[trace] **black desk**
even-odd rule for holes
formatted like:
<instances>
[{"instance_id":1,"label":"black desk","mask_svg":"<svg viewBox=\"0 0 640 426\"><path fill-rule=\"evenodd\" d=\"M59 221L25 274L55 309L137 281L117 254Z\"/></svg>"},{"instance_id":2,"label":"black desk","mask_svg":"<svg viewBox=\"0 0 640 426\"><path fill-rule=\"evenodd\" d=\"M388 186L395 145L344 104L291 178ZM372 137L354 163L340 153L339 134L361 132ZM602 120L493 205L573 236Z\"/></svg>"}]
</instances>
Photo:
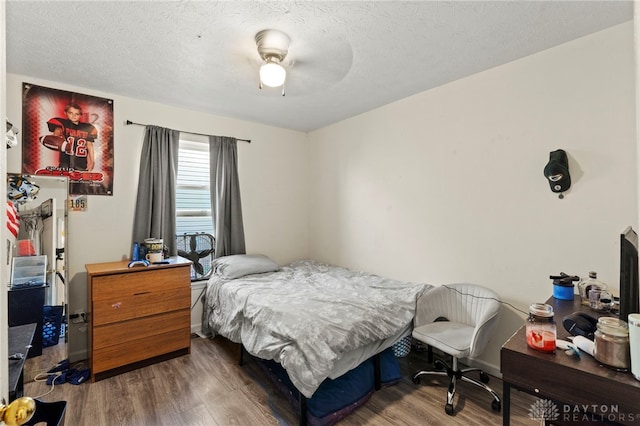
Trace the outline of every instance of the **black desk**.
<instances>
[{"instance_id":1,"label":"black desk","mask_svg":"<svg viewBox=\"0 0 640 426\"><path fill-rule=\"evenodd\" d=\"M27 324L11 327L9 327L8 346L9 356L19 352L25 355L21 360L9 360L9 402L23 396L23 369L37 326L36 324Z\"/></svg>"},{"instance_id":2,"label":"black desk","mask_svg":"<svg viewBox=\"0 0 640 426\"><path fill-rule=\"evenodd\" d=\"M636 380L630 372L618 372L600 364L592 357L583 352L579 360L566 355L563 350L557 350L555 354L544 353L528 347L525 336L524 324L501 348L501 368L503 383L503 425L509 425L510 407L510 388L514 387L543 399L561 402L562 406L557 406L560 413L559 423L578 424L582 414L571 412L572 406L586 407L590 421L597 419L611 420L623 424L640 424L640 381ZM562 325L563 317L575 311L583 311L595 316L602 316L580 304L579 296L572 301L565 301L552 298L547 301L554 309L558 338L566 340L569 335Z\"/></svg>"}]
</instances>

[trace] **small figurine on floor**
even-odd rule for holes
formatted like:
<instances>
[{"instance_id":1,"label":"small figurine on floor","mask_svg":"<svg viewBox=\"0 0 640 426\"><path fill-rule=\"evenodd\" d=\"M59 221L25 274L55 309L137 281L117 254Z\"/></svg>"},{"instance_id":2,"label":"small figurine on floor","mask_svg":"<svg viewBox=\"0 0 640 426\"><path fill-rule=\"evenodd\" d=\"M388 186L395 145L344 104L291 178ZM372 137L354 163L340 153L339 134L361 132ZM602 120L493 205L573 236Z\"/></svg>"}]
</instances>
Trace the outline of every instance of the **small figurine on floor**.
<instances>
[{"instance_id":1,"label":"small figurine on floor","mask_svg":"<svg viewBox=\"0 0 640 426\"><path fill-rule=\"evenodd\" d=\"M30 420L34 413L36 408L35 399L28 397L22 397L13 401L7 406L4 399L0 405L0 424L3 424L7 426L19 426L24 424Z\"/></svg>"}]
</instances>

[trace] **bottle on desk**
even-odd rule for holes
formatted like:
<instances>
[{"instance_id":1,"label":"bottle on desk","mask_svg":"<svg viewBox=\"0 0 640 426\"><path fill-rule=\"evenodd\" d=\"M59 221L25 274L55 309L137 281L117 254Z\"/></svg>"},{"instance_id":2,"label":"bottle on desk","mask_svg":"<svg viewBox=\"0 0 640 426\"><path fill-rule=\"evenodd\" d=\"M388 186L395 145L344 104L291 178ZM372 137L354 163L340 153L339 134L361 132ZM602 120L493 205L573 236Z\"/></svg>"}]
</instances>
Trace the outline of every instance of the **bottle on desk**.
<instances>
[{"instance_id":1,"label":"bottle on desk","mask_svg":"<svg viewBox=\"0 0 640 426\"><path fill-rule=\"evenodd\" d=\"M140 246L138 242L134 242L132 246L131 261L137 261L141 260L140 253Z\"/></svg>"},{"instance_id":2,"label":"bottle on desk","mask_svg":"<svg viewBox=\"0 0 640 426\"><path fill-rule=\"evenodd\" d=\"M591 271L589 274L589 278L582 280L578 285L579 294L581 299L581 304L586 306L590 306L589 297L589 292L591 289L604 291L608 291L608 286L604 282L597 280L597 272Z\"/></svg>"}]
</instances>

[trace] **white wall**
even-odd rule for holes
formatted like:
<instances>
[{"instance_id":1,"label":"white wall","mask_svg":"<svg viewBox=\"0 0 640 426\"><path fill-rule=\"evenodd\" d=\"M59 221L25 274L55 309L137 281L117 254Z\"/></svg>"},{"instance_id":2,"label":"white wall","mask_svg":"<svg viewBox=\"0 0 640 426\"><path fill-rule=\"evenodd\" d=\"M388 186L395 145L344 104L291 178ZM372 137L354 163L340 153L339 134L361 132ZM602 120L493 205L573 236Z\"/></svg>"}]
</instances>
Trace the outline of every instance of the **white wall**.
<instances>
[{"instance_id":1,"label":"white wall","mask_svg":"<svg viewBox=\"0 0 640 426\"><path fill-rule=\"evenodd\" d=\"M640 153L638 147L638 142L640 135L640 0L634 0L633 36L635 74L635 104L636 112L635 110L636 138L636 165L640 165ZM638 186L638 210L640 213L640 183Z\"/></svg>"},{"instance_id":2,"label":"white wall","mask_svg":"<svg viewBox=\"0 0 640 426\"><path fill-rule=\"evenodd\" d=\"M307 245L308 234L307 195L308 180L306 171L308 152L304 133L267 126L110 94L54 82L44 81L20 75L7 74L7 113L19 123L22 117L21 88L22 82L114 99L114 185L113 196L89 196L87 212L69 212L68 253L70 283L69 312L86 309L86 281L85 264L125 259L129 256L141 149L144 128L140 126L125 126L126 120L199 133L230 136L253 140L250 144L238 142L239 168L247 253L265 253L281 264L308 256ZM79 332L78 325L71 324L69 354L72 361L86 357L86 334ZM21 165L21 149L13 148L8 155L8 172L19 172Z\"/></svg>"},{"instance_id":3,"label":"white wall","mask_svg":"<svg viewBox=\"0 0 640 426\"><path fill-rule=\"evenodd\" d=\"M630 22L414 96L310 133L313 163L310 214L310 255L314 258L399 279L437 284L465 281L483 284L496 290L504 300L526 312L530 303L546 300L553 293L549 275L563 272L585 276L594 269L601 280L618 287L619 235L627 225L638 226L634 95L633 26ZM542 172L551 151L562 147L569 155L573 186L563 200L551 192ZM523 322L524 315L505 307L499 329L481 360L498 372L500 346Z\"/></svg>"}]
</instances>

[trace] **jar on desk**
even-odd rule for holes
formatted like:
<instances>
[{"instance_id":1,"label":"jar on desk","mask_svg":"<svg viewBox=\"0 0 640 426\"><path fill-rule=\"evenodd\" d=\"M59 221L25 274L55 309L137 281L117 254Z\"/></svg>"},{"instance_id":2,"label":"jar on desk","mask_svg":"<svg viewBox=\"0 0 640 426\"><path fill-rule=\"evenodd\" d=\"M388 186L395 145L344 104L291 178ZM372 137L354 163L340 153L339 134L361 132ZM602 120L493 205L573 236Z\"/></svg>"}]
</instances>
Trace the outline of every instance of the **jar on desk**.
<instances>
[{"instance_id":1,"label":"jar on desk","mask_svg":"<svg viewBox=\"0 0 640 426\"><path fill-rule=\"evenodd\" d=\"M539 303L530 304L529 311L529 317L526 324L526 338L528 346L536 350L544 352L555 352L556 346L556 325L554 317L553 307L547 304Z\"/></svg>"},{"instance_id":2,"label":"jar on desk","mask_svg":"<svg viewBox=\"0 0 640 426\"><path fill-rule=\"evenodd\" d=\"M599 317L597 325L597 329L595 333L594 346L594 357L603 364L620 371L627 371L630 366L630 350L628 325L625 321L612 317Z\"/></svg>"}]
</instances>

